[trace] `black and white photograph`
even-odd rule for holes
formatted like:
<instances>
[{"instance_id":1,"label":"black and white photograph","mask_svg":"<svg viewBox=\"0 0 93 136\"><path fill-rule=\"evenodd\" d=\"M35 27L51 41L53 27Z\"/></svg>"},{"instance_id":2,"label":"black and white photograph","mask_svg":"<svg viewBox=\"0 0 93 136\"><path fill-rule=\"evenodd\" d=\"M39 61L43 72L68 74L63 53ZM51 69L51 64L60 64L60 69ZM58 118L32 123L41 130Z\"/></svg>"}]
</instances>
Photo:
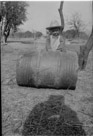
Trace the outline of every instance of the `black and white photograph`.
<instances>
[{"instance_id":1,"label":"black and white photograph","mask_svg":"<svg viewBox=\"0 0 93 136\"><path fill-rule=\"evenodd\" d=\"M1 131L1 135L4 136L93 136L93 0L81 1L80 0L76 1L65 0L59 1L55 0L39 1L32 0L26 1L16 1L4 1L0 0L0 37L1 59Z\"/></svg>"}]
</instances>

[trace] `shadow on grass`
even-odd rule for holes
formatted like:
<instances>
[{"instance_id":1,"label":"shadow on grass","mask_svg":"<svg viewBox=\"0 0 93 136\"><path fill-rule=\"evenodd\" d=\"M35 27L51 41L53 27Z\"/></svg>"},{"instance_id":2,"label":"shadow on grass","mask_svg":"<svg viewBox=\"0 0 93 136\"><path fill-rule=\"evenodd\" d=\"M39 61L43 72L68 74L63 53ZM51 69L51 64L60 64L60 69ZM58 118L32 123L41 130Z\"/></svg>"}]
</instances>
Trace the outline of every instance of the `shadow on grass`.
<instances>
[{"instance_id":1,"label":"shadow on grass","mask_svg":"<svg viewBox=\"0 0 93 136\"><path fill-rule=\"evenodd\" d=\"M20 43L22 41L18 40L14 40L16 41L7 41L7 43Z\"/></svg>"},{"instance_id":2,"label":"shadow on grass","mask_svg":"<svg viewBox=\"0 0 93 136\"><path fill-rule=\"evenodd\" d=\"M33 41L24 41L16 40L14 41L9 41L6 43L16 43L29 44L33 44L35 42Z\"/></svg>"},{"instance_id":3,"label":"shadow on grass","mask_svg":"<svg viewBox=\"0 0 93 136\"><path fill-rule=\"evenodd\" d=\"M72 110L72 109L65 105L64 101L64 97L59 95L51 95L48 100L43 103L40 103L36 105L30 113L25 122L23 126L22 135L25 136L34 136L38 135L47 136L58 136L56 135L63 136L86 136L85 132L82 127L82 125L79 120L75 111Z\"/></svg>"}]
</instances>

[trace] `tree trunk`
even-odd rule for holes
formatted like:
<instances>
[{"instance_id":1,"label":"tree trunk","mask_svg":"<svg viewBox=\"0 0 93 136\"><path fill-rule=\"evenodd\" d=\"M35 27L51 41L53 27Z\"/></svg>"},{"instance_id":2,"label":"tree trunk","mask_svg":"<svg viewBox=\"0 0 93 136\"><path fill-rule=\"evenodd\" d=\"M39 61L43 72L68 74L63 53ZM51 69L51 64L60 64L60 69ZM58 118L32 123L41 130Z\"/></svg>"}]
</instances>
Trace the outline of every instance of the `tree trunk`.
<instances>
[{"instance_id":1,"label":"tree trunk","mask_svg":"<svg viewBox=\"0 0 93 136\"><path fill-rule=\"evenodd\" d=\"M62 10L63 10L63 6L64 2L62 0L60 3L60 8L58 9L60 17L61 23L61 27L62 27L60 31L60 43L58 47L58 50L62 51L66 51L65 44L65 40L63 35L64 23L64 18Z\"/></svg>"},{"instance_id":2,"label":"tree trunk","mask_svg":"<svg viewBox=\"0 0 93 136\"><path fill-rule=\"evenodd\" d=\"M46 51L47 51L51 50L50 41L50 35L51 34L47 33L46 45L45 48L46 46Z\"/></svg>"},{"instance_id":3,"label":"tree trunk","mask_svg":"<svg viewBox=\"0 0 93 136\"><path fill-rule=\"evenodd\" d=\"M63 3L65 2L61 1L60 6L60 8L58 10L60 15L61 23L62 28L60 32L62 36L62 32L64 28L64 19L62 11L63 7Z\"/></svg>"},{"instance_id":4,"label":"tree trunk","mask_svg":"<svg viewBox=\"0 0 93 136\"><path fill-rule=\"evenodd\" d=\"M1 50L1 15L0 17L0 50ZM1 51L0 51L0 52L1 52Z\"/></svg>"},{"instance_id":5,"label":"tree trunk","mask_svg":"<svg viewBox=\"0 0 93 136\"><path fill-rule=\"evenodd\" d=\"M93 19L92 22L92 30L89 38L87 42L84 46L80 46L80 53L78 53L78 59L79 69L84 70L86 66L89 54L93 47ZM93 0L92 2L92 16L93 14Z\"/></svg>"},{"instance_id":6,"label":"tree trunk","mask_svg":"<svg viewBox=\"0 0 93 136\"><path fill-rule=\"evenodd\" d=\"M79 39L79 31L77 29L77 36Z\"/></svg>"},{"instance_id":7,"label":"tree trunk","mask_svg":"<svg viewBox=\"0 0 93 136\"><path fill-rule=\"evenodd\" d=\"M7 37L8 39L7 35L4 35L4 40L6 44L7 42Z\"/></svg>"},{"instance_id":8,"label":"tree trunk","mask_svg":"<svg viewBox=\"0 0 93 136\"><path fill-rule=\"evenodd\" d=\"M4 38L5 42L4 40L5 44L7 41L8 36L9 38L10 31L10 27L6 27L4 31Z\"/></svg>"}]
</instances>

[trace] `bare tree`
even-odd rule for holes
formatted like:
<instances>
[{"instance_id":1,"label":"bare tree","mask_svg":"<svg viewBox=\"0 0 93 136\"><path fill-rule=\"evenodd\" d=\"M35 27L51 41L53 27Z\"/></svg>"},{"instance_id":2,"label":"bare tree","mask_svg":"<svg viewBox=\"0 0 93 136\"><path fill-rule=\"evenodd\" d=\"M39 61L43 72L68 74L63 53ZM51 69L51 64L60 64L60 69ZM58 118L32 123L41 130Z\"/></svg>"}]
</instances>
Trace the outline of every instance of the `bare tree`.
<instances>
[{"instance_id":1,"label":"bare tree","mask_svg":"<svg viewBox=\"0 0 93 136\"><path fill-rule=\"evenodd\" d=\"M86 66L89 54L93 47L93 17L92 20L92 29L91 33L87 42L84 46L80 46L80 52L77 53L78 57L78 62L79 68L80 70L84 70ZM73 17L75 18L71 19L70 23L71 22L70 24L76 29L78 33L79 33L82 26L83 25L81 19L80 20L79 16L75 16ZM60 7L59 12L61 21L61 25L63 26L64 29L64 20L62 11L63 7L63 2L60 2ZM92 2L92 16L93 14L93 0ZM61 30L61 34L62 36L62 32Z\"/></svg>"},{"instance_id":2,"label":"bare tree","mask_svg":"<svg viewBox=\"0 0 93 136\"><path fill-rule=\"evenodd\" d=\"M89 54L93 47L93 16L92 18L92 29L91 33L87 42L84 46L80 46L80 52L78 54L78 61L79 67L81 70L85 69L87 62ZM92 17L93 15L93 0L92 2Z\"/></svg>"},{"instance_id":3,"label":"bare tree","mask_svg":"<svg viewBox=\"0 0 93 136\"><path fill-rule=\"evenodd\" d=\"M79 37L80 32L85 29L85 25L86 26L82 20L80 14L76 12L72 15L71 19L66 23L70 26L70 28L75 30L78 37Z\"/></svg>"}]
</instances>

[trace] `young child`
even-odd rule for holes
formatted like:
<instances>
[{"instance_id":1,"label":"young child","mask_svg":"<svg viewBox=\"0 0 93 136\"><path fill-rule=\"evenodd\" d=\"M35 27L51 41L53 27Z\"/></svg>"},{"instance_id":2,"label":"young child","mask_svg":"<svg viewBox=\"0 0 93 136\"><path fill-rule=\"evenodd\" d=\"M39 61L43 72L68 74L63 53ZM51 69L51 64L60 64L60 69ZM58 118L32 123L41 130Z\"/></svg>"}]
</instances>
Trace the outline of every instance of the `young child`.
<instances>
[{"instance_id":1,"label":"young child","mask_svg":"<svg viewBox=\"0 0 93 136\"><path fill-rule=\"evenodd\" d=\"M66 51L65 46L65 40L63 36L63 35L59 32L63 30L62 26L59 26L58 22L56 20L52 22L51 21L50 27L45 28L47 29L47 34L46 49L47 51L50 50L54 51L58 50L62 51Z\"/></svg>"}]
</instances>

